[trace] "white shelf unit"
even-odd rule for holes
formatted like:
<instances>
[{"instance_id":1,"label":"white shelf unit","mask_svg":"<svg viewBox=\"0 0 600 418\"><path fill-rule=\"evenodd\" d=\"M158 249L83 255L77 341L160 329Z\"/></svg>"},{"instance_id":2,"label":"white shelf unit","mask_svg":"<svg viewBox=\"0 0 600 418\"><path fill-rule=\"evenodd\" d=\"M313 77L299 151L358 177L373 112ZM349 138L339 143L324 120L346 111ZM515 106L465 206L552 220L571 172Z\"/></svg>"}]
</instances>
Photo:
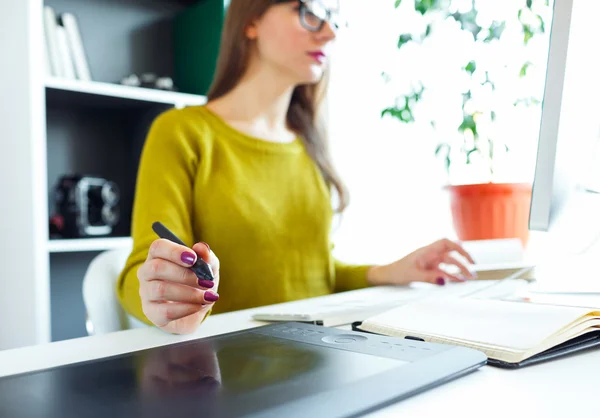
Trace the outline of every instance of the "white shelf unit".
<instances>
[{"instance_id":1,"label":"white shelf unit","mask_svg":"<svg viewBox=\"0 0 600 418\"><path fill-rule=\"evenodd\" d=\"M103 251L117 249L125 249L131 247L132 243L132 239L129 237L111 237L107 238L92 238L70 239L51 239L48 243L48 253L55 253L78 252L93 251Z\"/></svg>"},{"instance_id":2,"label":"white shelf unit","mask_svg":"<svg viewBox=\"0 0 600 418\"><path fill-rule=\"evenodd\" d=\"M0 350L77 337L85 335L85 315L81 293L82 278L90 261L102 251L131 246L129 219L139 155L150 123L160 113L170 108L206 103L204 97L182 93L119 85L118 80L132 73L153 72L159 75L173 76L172 44L169 29L174 16L198 0L22 0L18 1L0 1L0 14L5 18L0 33L0 53L7 65L0 65L0 157L0 188L3 194L0 206L0 252L1 270L0 315L7 320L0 321ZM53 212L52 191L60 175L74 172L101 176L117 182L121 188L122 220L111 237L50 240L48 221ZM77 17L84 46L94 81L88 82L50 77L46 74L43 23L43 5L52 6L57 13L70 12Z\"/></svg>"},{"instance_id":3,"label":"white shelf unit","mask_svg":"<svg viewBox=\"0 0 600 418\"><path fill-rule=\"evenodd\" d=\"M118 100L122 99L127 100L161 104L168 104L180 108L189 105L200 105L205 103L205 97L190 94L137 87L93 81L86 81L66 79L62 79L54 77L48 77L45 84L46 88L50 90L60 91L66 93L72 93L98 100L105 98Z\"/></svg>"}]
</instances>

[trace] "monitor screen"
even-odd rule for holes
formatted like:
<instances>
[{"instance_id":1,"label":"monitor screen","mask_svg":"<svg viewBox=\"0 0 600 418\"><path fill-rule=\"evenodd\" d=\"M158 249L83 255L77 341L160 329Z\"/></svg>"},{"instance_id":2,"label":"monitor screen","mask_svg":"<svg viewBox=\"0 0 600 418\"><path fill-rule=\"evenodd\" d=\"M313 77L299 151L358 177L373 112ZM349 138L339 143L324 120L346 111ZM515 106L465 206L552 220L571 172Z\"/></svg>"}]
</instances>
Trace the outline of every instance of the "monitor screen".
<instances>
[{"instance_id":1,"label":"monitor screen","mask_svg":"<svg viewBox=\"0 0 600 418\"><path fill-rule=\"evenodd\" d=\"M537 157L530 212L529 230L545 232L544 240L548 250L563 254L577 255L586 252L597 242L600 235L600 222L597 217L600 210L600 109L596 99L600 93L600 63L590 51L590 46L600 41L600 36L589 30L600 10L600 2L582 2L575 0L554 0L545 86L542 107Z\"/></svg>"}]
</instances>

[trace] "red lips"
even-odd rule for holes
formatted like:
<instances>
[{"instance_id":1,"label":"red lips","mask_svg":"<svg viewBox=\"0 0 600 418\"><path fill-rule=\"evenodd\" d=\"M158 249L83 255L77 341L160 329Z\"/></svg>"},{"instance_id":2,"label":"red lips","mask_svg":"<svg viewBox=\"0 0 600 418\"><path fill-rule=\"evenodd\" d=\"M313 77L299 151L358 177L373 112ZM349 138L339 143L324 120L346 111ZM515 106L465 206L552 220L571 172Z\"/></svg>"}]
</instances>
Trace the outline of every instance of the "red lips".
<instances>
[{"instance_id":1,"label":"red lips","mask_svg":"<svg viewBox=\"0 0 600 418\"><path fill-rule=\"evenodd\" d=\"M311 51L313 52L308 52L307 54L320 63L324 61L326 57L325 53L321 51Z\"/></svg>"}]
</instances>

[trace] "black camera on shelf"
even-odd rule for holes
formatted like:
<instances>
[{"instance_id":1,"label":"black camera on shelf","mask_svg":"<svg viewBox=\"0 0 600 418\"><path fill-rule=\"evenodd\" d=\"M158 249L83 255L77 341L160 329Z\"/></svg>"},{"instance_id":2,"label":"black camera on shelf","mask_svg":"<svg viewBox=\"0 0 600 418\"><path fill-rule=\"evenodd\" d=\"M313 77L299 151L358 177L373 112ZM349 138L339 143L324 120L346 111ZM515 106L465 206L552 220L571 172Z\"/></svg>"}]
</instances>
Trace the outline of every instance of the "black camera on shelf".
<instances>
[{"instance_id":1,"label":"black camera on shelf","mask_svg":"<svg viewBox=\"0 0 600 418\"><path fill-rule=\"evenodd\" d=\"M80 175L65 175L60 178L54 192L55 213L50 220L50 237L76 238L81 237L106 236L112 233L120 218L119 202L120 194L117 185L113 182L99 177Z\"/></svg>"}]
</instances>

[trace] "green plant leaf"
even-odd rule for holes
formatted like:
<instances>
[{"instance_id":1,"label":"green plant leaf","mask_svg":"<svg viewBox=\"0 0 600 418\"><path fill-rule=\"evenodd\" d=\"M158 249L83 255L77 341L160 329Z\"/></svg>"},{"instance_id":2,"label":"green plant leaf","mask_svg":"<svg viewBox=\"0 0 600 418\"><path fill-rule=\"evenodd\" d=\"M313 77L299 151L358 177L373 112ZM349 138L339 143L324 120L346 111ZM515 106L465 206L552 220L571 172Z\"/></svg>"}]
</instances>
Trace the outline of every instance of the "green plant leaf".
<instances>
[{"instance_id":1,"label":"green plant leaf","mask_svg":"<svg viewBox=\"0 0 600 418\"><path fill-rule=\"evenodd\" d=\"M472 99L472 91L469 89L468 91L462 94L463 98L463 106L470 100Z\"/></svg>"},{"instance_id":2,"label":"green plant leaf","mask_svg":"<svg viewBox=\"0 0 600 418\"><path fill-rule=\"evenodd\" d=\"M397 8L399 7L402 1L403 0L396 0L395 2L395 6L393 7Z\"/></svg>"},{"instance_id":3,"label":"green plant leaf","mask_svg":"<svg viewBox=\"0 0 600 418\"><path fill-rule=\"evenodd\" d=\"M446 143L442 143L438 145L435 150L435 155L437 156L443 151L441 150L446 150L447 155L449 155L450 151L450 145Z\"/></svg>"},{"instance_id":4,"label":"green plant leaf","mask_svg":"<svg viewBox=\"0 0 600 418\"><path fill-rule=\"evenodd\" d=\"M526 7L530 9L532 8L532 5L533 1L531 0L526 0Z\"/></svg>"},{"instance_id":5,"label":"green plant leaf","mask_svg":"<svg viewBox=\"0 0 600 418\"><path fill-rule=\"evenodd\" d=\"M411 34L401 34L398 41L398 46L396 47L400 48L404 45L409 42L413 39Z\"/></svg>"},{"instance_id":6,"label":"green plant leaf","mask_svg":"<svg viewBox=\"0 0 600 418\"><path fill-rule=\"evenodd\" d=\"M523 27L524 41L524 45L527 45L529 41L530 41L534 34L529 25L524 24Z\"/></svg>"},{"instance_id":7,"label":"green plant leaf","mask_svg":"<svg viewBox=\"0 0 600 418\"><path fill-rule=\"evenodd\" d=\"M495 121L497 117L497 116L496 112L492 110L490 113L490 117L491 121Z\"/></svg>"},{"instance_id":8,"label":"green plant leaf","mask_svg":"<svg viewBox=\"0 0 600 418\"><path fill-rule=\"evenodd\" d=\"M471 74L472 75L476 70L476 62L472 60L464 67L464 70Z\"/></svg>"},{"instance_id":9,"label":"green plant leaf","mask_svg":"<svg viewBox=\"0 0 600 418\"><path fill-rule=\"evenodd\" d=\"M388 115L393 118L397 119L401 122L406 123L410 123L414 122L414 118L410 108L407 104L404 108L398 108L397 106L385 108L381 113L381 118L386 117L384 116Z\"/></svg>"},{"instance_id":10,"label":"green plant leaf","mask_svg":"<svg viewBox=\"0 0 600 418\"><path fill-rule=\"evenodd\" d=\"M467 150L466 157L466 162L467 164L471 164L472 163L471 156L474 153L479 151L477 147L475 147L468 151Z\"/></svg>"},{"instance_id":11,"label":"green plant leaf","mask_svg":"<svg viewBox=\"0 0 600 418\"><path fill-rule=\"evenodd\" d=\"M401 109L398 108L394 106L395 107L390 107L386 108L381 112L381 116L382 118L388 115L394 118L398 118L400 114L401 110Z\"/></svg>"},{"instance_id":12,"label":"green plant leaf","mask_svg":"<svg viewBox=\"0 0 600 418\"><path fill-rule=\"evenodd\" d=\"M428 24L425 31L424 38L425 38L431 35L432 31L432 24Z\"/></svg>"},{"instance_id":13,"label":"green plant leaf","mask_svg":"<svg viewBox=\"0 0 600 418\"><path fill-rule=\"evenodd\" d=\"M500 22L494 21L488 30L488 33L486 37L483 41L488 43L494 40L500 40L501 37L506 27L506 22Z\"/></svg>"},{"instance_id":14,"label":"green plant leaf","mask_svg":"<svg viewBox=\"0 0 600 418\"><path fill-rule=\"evenodd\" d=\"M521 68L519 73L519 77L521 78L525 77L529 68L532 64L530 61L526 61Z\"/></svg>"},{"instance_id":15,"label":"green plant leaf","mask_svg":"<svg viewBox=\"0 0 600 418\"><path fill-rule=\"evenodd\" d=\"M412 94L412 98L415 102L419 102L421 100L423 93L425 89L422 83L420 83L419 89L415 91L414 90Z\"/></svg>"},{"instance_id":16,"label":"green plant leaf","mask_svg":"<svg viewBox=\"0 0 600 418\"><path fill-rule=\"evenodd\" d=\"M539 29L541 33L545 33L545 23L541 15L537 14L536 17L538 19L539 23Z\"/></svg>"},{"instance_id":17,"label":"green plant leaf","mask_svg":"<svg viewBox=\"0 0 600 418\"><path fill-rule=\"evenodd\" d=\"M539 105L541 101L534 97L529 97L527 98L520 98L515 101L513 105L517 107L520 103L528 107L532 105Z\"/></svg>"},{"instance_id":18,"label":"green plant leaf","mask_svg":"<svg viewBox=\"0 0 600 418\"><path fill-rule=\"evenodd\" d=\"M495 83L489 78L489 71L486 71L485 74L485 81L480 85L484 86L487 84L489 84L494 92L495 88L496 89Z\"/></svg>"},{"instance_id":19,"label":"green plant leaf","mask_svg":"<svg viewBox=\"0 0 600 418\"><path fill-rule=\"evenodd\" d=\"M438 0L415 0L415 11L419 12L421 15L425 15L428 12L435 9L436 5L437 7Z\"/></svg>"},{"instance_id":20,"label":"green plant leaf","mask_svg":"<svg viewBox=\"0 0 600 418\"><path fill-rule=\"evenodd\" d=\"M460 13L456 12L450 15L453 18L460 24L462 30L465 30L471 32L475 41L479 33L483 28L476 23L477 14L477 10L473 7L469 12L465 13Z\"/></svg>"},{"instance_id":21,"label":"green plant leaf","mask_svg":"<svg viewBox=\"0 0 600 418\"><path fill-rule=\"evenodd\" d=\"M478 135L477 129L477 125L474 119L474 115L463 115L463 120L461 124L458 128L459 133L463 133L467 131L467 130L471 130L471 131L476 138Z\"/></svg>"}]
</instances>

